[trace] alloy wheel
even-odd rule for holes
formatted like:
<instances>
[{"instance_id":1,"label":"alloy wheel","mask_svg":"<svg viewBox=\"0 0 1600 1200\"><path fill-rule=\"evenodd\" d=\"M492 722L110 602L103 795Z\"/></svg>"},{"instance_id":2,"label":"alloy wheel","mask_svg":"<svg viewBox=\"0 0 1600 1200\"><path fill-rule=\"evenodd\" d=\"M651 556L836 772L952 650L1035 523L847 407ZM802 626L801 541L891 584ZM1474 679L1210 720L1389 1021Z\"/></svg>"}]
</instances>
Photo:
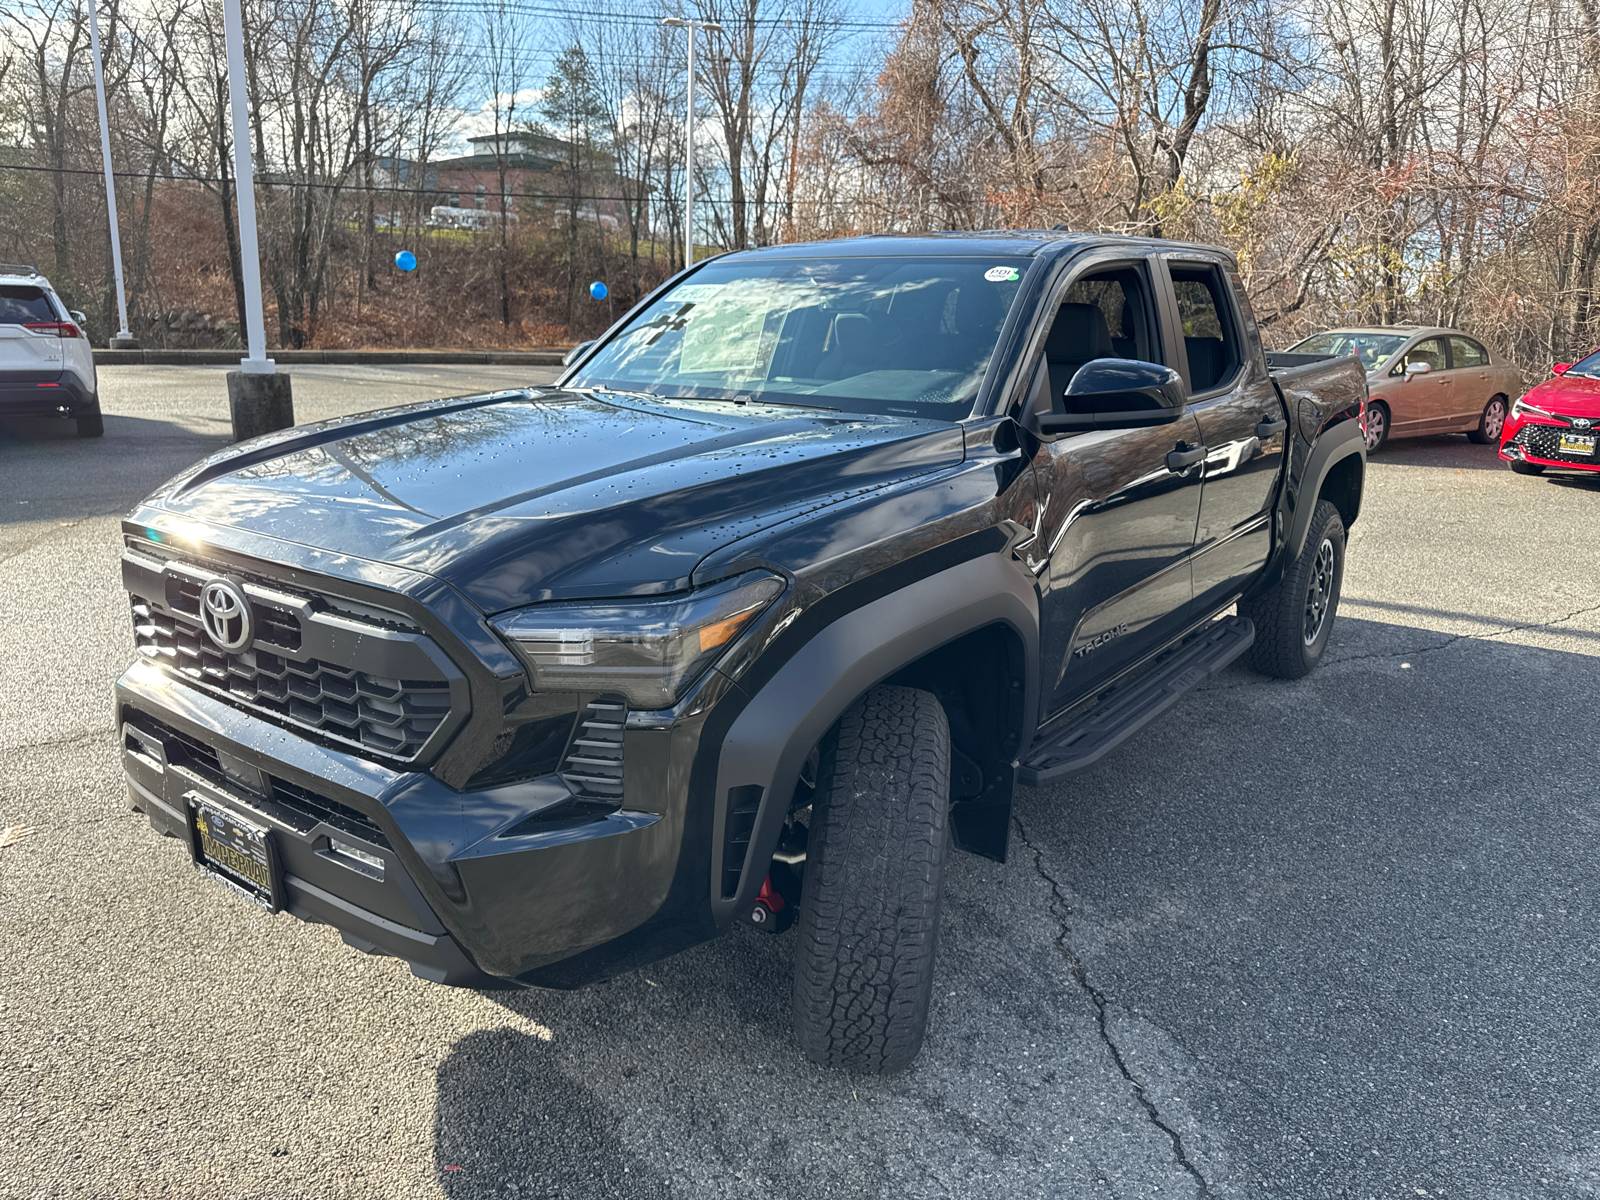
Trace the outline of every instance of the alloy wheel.
<instances>
[{"instance_id":1,"label":"alloy wheel","mask_svg":"<svg viewBox=\"0 0 1600 1200\"><path fill-rule=\"evenodd\" d=\"M1323 538L1313 567L1304 611L1303 638L1305 645L1310 646L1315 643L1322 630L1332 604L1335 581L1335 550L1331 539Z\"/></svg>"},{"instance_id":2,"label":"alloy wheel","mask_svg":"<svg viewBox=\"0 0 1600 1200\"><path fill-rule=\"evenodd\" d=\"M1367 409L1364 435L1367 448L1369 452L1376 450L1383 442L1386 431L1386 417L1384 408L1372 406Z\"/></svg>"}]
</instances>

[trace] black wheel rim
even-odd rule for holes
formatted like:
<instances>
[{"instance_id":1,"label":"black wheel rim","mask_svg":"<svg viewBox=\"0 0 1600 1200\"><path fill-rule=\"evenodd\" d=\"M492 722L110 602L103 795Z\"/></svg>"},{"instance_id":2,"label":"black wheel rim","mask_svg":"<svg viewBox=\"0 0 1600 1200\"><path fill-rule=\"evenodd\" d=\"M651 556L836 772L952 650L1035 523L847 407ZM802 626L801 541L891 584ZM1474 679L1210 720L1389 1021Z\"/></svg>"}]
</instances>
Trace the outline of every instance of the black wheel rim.
<instances>
[{"instance_id":1,"label":"black wheel rim","mask_svg":"<svg viewBox=\"0 0 1600 1200\"><path fill-rule=\"evenodd\" d=\"M1314 644L1324 629L1332 603L1335 580L1335 551L1331 539L1324 538L1320 544L1311 574L1311 578L1304 611L1303 640L1308 647Z\"/></svg>"}]
</instances>

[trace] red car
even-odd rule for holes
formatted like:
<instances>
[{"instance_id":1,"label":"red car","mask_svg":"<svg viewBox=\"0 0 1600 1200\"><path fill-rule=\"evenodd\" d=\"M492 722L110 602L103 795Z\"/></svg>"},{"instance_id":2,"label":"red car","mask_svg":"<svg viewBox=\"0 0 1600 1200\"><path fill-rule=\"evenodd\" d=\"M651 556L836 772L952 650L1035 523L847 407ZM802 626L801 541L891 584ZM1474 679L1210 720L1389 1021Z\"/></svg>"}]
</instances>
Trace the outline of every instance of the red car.
<instances>
[{"instance_id":1,"label":"red car","mask_svg":"<svg viewBox=\"0 0 1600 1200\"><path fill-rule=\"evenodd\" d=\"M1600 472L1600 358L1600 350L1575 363L1558 363L1553 367L1554 377L1532 388L1513 404L1503 431L1499 453L1517 473L1537 475L1552 467Z\"/></svg>"}]
</instances>

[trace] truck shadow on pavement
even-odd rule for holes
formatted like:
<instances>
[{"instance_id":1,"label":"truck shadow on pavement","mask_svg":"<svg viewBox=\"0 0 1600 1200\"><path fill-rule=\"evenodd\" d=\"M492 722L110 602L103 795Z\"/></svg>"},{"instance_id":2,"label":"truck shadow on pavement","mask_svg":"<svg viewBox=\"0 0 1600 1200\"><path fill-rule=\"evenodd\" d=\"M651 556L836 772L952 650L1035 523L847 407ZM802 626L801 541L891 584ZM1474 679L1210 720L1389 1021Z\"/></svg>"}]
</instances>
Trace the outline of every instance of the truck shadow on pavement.
<instances>
[{"instance_id":1,"label":"truck shadow on pavement","mask_svg":"<svg viewBox=\"0 0 1600 1200\"><path fill-rule=\"evenodd\" d=\"M1097 767L1057 786L1019 790L1008 864L951 854L931 1032L920 1058L898 1077L858 1077L818 1069L799 1056L788 1031L792 931L776 938L744 927L676 957L580 992L482 992L506 1011L506 1026L462 1036L438 1068L433 1150L440 1188L453 1199L499 1196L1115 1196L1429 1194L1536 1194L1593 1127L1570 1098L1593 1095L1589 1033L1597 915L1584 897L1600 774L1588 757L1551 782L1544 745L1506 736L1506 713L1533 729L1600 725L1600 693L1559 684L1600 677L1593 655L1342 617L1332 659L1310 679L1283 684L1234 666L1180 707Z\"/></svg>"}]
</instances>

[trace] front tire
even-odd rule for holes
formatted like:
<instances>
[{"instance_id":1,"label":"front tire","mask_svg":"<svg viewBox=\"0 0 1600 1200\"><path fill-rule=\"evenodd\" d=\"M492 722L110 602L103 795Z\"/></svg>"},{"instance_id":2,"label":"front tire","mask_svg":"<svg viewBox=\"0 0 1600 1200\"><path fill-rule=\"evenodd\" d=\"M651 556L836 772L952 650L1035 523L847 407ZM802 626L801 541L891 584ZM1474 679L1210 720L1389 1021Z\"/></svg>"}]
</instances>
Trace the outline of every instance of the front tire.
<instances>
[{"instance_id":1,"label":"front tire","mask_svg":"<svg viewBox=\"0 0 1600 1200\"><path fill-rule=\"evenodd\" d=\"M931 692L881 685L870 690L847 710L824 745L810 828L799 921L794 984L794 1027L799 1044L812 1062L871 1074L898 1071L911 1063L922 1046L931 998L948 833L950 793L950 736L945 711Z\"/></svg>"},{"instance_id":2,"label":"front tire","mask_svg":"<svg viewBox=\"0 0 1600 1200\"><path fill-rule=\"evenodd\" d=\"M1391 426L1391 415L1387 406L1381 401L1369 403L1366 410L1366 421L1364 429L1364 436L1368 453L1376 452L1388 439Z\"/></svg>"},{"instance_id":3,"label":"front tire","mask_svg":"<svg viewBox=\"0 0 1600 1200\"><path fill-rule=\"evenodd\" d=\"M1277 584L1260 597L1239 603L1239 611L1256 625L1256 638L1249 651L1253 667L1267 675L1288 679L1302 678L1319 664L1328 643L1341 591L1347 535L1340 514L1331 502L1320 499L1314 511L1304 547Z\"/></svg>"},{"instance_id":4,"label":"front tire","mask_svg":"<svg viewBox=\"0 0 1600 1200\"><path fill-rule=\"evenodd\" d=\"M1507 405L1505 396L1493 396L1486 404L1477 428L1467 433L1469 440L1477 444L1498 444L1503 431L1507 415Z\"/></svg>"},{"instance_id":5,"label":"front tire","mask_svg":"<svg viewBox=\"0 0 1600 1200\"><path fill-rule=\"evenodd\" d=\"M1518 461L1512 461L1510 465L1513 472L1522 475L1536 476L1543 474L1546 469L1545 465Z\"/></svg>"}]
</instances>

